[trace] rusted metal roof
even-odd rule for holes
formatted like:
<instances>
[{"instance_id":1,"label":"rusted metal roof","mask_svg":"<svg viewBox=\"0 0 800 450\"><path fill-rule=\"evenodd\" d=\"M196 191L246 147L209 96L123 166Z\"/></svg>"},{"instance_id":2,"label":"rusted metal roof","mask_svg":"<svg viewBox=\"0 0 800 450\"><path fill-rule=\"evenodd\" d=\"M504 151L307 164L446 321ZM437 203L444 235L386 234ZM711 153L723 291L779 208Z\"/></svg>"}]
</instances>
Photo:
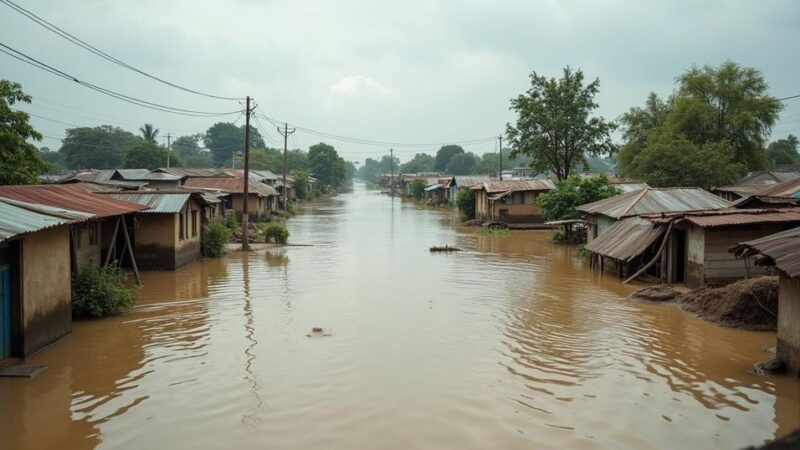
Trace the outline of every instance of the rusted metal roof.
<instances>
[{"instance_id":1,"label":"rusted metal roof","mask_svg":"<svg viewBox=\"0 0 800 450\"><path fill-rule=\"evenodd\" d=\"M22 235L61 225L84 221L92 217L92 214L60 208L7 199L0 199L0 242Z\"/></svg>"},{"instance_id":2,"label":"rusted metal roof","mask_svg":"<svg viewBox=\"0 0 800 450\"><path fill-rule=\"evenodd\" d=\"M794 171L759 171L748 174L737 183L739 185L772 185L800 177L800 172Z\"/></svg>"},{"instance_id":3,"label":"rusted metal roof","mask_svg":"<svg viewBox=\"0 0 800 450\"><path fill-rule=\"evenodd\" d=\"M664 226L655 224L648 220L637 217L629 217L615 223L600 235L585 246L585 250L620 261L629 262L640 256L644 252L664 233Z\"/></svg>"},{"instance_id":4,"label":"rusted metal roof","mask_svg":"<svg viewBox=\"0 0 800 450\"><path fill-rule=\"evenodd\" d=\"M155 171L149 173L145 175L143 179L149 181L153 180L154 181L178 181L186 177L186 175L181 175Z\"/></svg>"},{"instance_id":5,"label":"rusted metal roof","mask_svg":"<svg viewBox=\"0 0 800 450\"><path fill-rule=\"evenodd\" d=\"M116 199L143 205L149 208L139 212L146 213L177 213L181 211L186 203L193 194L189 192L179 193L166 193L159 191L147 191L125 192L106 192L100 195L105 196L112 197Z\"/></svg>"},{"instance_id":6,"label":"rusted metal roof","mask_svg":"<svg viewBox=\"0 0 800 450\"><path fill-rule=\"evenodd\" d=\"M743 197L756 194L761 191L764 190L765 186L756 184L754 185L744 185L722 186L714 188L713 190L719 192L728 192L736 194Z\"/></svg>"},{"instance_id":7,"label":"rusted metal roof","mask_svg":"<svg viewBox=\"0 0 800 450\"><path fill-rule=\"evenodd\" d=\"M215 169L211 168L207 169L185 168L176 168L173 167L169 168L160 168L155 170L157 171L179 176L196 177L224 177L231 176L222 169Z\"/></svg>"},{"instance_id":8,"label":"rusted metal roof","mask_svg":"<svg viewBox=\"0 0 800 450\"><path fill-rule=\"evenodd\" d=\"M96 218L101 218L126 214L136 212L144 209L141 205L96 195L75 184L54 184L52 185L30 185L0 186L0 197L14 200L87 213L91 214Z\"/></svg>"},{"instance_id":9,"label":"rusted metal roof","mask_svg":"<svg viewBox=\"0 0 800 450\"><path fill-rule=\"evenodd\" d=\"M469 188L475 190L486 190L488 194L525 191L549 191L555 189L555 185L552 180L546 179L531 179L527 180L521 180L485 181Z\"/></svg>"},{"instance_id":10,"label":"rusted metal roof","mask_svg":"<svg viewBox=\"0 0 800 450\"><path fill-rule=\"evenodd\" d=\"M214 189L224 192L235 194L243 194L244 188L244 179L239 177L209 177L205 178L187 178L185 182L184 186ZM249 193L262 196L262 197L277 196L278 194L274 187L268 185L251 179L249 183Z\"/></svg>"},{"instance_id":11,"label":"rusted metal roof","mask_svg":"<svg viewBox=\"0 0 800 450\"><path fill-rule=\"evenodd\" d=\"M722 210L710 211L684 212L679 213L643 215L642 217L654 223L667 223L671 221L680 222L690 222L698 226L705 228L741 225L758 224L800 222L800 208L738 209L731 208Z\"/></svg>"},{"instance_id":12,"label":"rusted metal roof","mask_svg":"<svg viewBox=\"0 0 800 450\"><path fill-rule=\"evenodd\" d=\"M468 188L481 183L490 181L497 180L497 178L486 175L476 175L472 176L452 176L445 187L449 187L454 185L458 187L464 188Z\"/></svg>"},{"instance_id":13,"label":"rusted metal roof","mask_svg":"<svg viewBox=\"0 0 800 450\"><path fill-rule=\"evenodd\" d=\"M789 277L794 278L800 277L800 227L798 227L757 239L743 242L730 250L740 257L744 257L756 254L760 254L766 256L769 260L761 262L770 265L774 265L785 274Z\"/></svg>"},{"instance_id":14,"label":"rusted metal roof","mask_svg":"<svg viewBox=\"0 0 800 450\"><path fill-rule=\"evenodd\" d=\"M800 198L800 177L791 179L768 187L758 192L758 195L762 196L781 197L789 197Z\"/></svg>"},{"instance_id":15,"label":"rusted metal roof","mask_svg":"<svg viewBox=\"0 0 800 450\"><path fill-rule=\"evenodd\" d=\"M699 188L648 188L643 190L626 193L577 207L578 210L588 214L600 214L619 219L620 218L655 213L685 211L708 210L723 208L730 206L729 202L709 192Z\"/></svg>"}]
</instances>

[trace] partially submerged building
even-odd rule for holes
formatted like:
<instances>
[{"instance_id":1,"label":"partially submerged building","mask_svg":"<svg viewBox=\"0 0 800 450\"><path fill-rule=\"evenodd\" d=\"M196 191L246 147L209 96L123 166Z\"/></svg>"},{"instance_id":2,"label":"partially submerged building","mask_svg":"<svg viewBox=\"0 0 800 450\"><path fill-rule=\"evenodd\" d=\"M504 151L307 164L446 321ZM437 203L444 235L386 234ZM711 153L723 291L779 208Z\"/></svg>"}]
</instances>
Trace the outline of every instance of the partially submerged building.
<instances>
[{"instance_id":1,"label":"partially submerged building","mask_svg":"<svg viewBox=\"0 0 800 450\"><path fill-rule=\"evenodd\" d=\"M730 250L739 257L744 258L755 257L755 264L763 266L771 266L777 269L780 278L779 285L779 300L777 324L777 338L776 357L785 364L788 372L796 376L800 376L800 227L741 243Z\"/></svg>"},{"instance_id":2,"label":"partially submerged building","mask_svg":"<svg viewBox=\"0 0 800 450\"><path fill-rule=\"evenodd\" d=\"M244 177L188 177L183 186L222 192L227 194L225 209L233 209L240 217L243 212L244 194ZM276 205L278 193L274 187L256 181L251 178L248 184L248 215L252 221L262 218L269 218L273 212L277 212Z\"/></svg>"},{"instance_id":3,"label":"partially submerged building","mask_svg":"<svg viewBox=\"0 0 800 450\"><path fill-rule=\"evenodd\" d=\"M446 190L447 200L452 203L454 203L459 193L463 189L468 189L476 185L486 182L495 180L497 179L487 175L476 175L460 176L456 175L449 178L444 186Z\"/></svg>"},{"instance_id":4,"label":"partially submerged building","mask_svg":"<svg viewBox=\"0 0 800 450\"><path fill-rule=\"evenodd\" d=\"M134 230L133 245L134 254L139 267L146 270L173 270L194 262L202 257L201 236L204 224L204 208L211 206L200 193L187 192L141 191L139 192L110 192L102 194L127 202L134 203L148 207L135 215L133 225Z\"/></svg>"},{"instance_id":5,"label":"partially submerged building","mask_svg":"<svg viewBox=\"0 0 800 450\"><path fill-rule=\"evenodd\" d=\"M555 188L553 181L548 179L531 180L486 181L471 187L475 194L475 218L487 221L501 222L509 224L537 224L544 223L540 208L537 202L537 197L543 193L549 192Z\"/></svg>"},{"instance_id":6,"label":"partially submerged building","mask_svg":"<svg viewBox=\"0 0 800 450\"><path fill-rule=\"evenodd\" d=\"M689 211L711 210L729 207L729 202L709 192L699 188L647 188L642 190L629 192L577 207L577 210L582 212L586 215L587 225L587 243L601 235L615 223L624 218L646 214Z\"/></svg>"},{"instance_id":7,"label":"partially submerged building","mask_svg":"<svg viewBox=\"0 0 800 450\"><path fill-rule=\"evenodd\" d=\"M7 199L0 199L0 360L10 357L25 357L71 333L70 225L90 219L90 214Z\"/></svg>"}]
</instances>

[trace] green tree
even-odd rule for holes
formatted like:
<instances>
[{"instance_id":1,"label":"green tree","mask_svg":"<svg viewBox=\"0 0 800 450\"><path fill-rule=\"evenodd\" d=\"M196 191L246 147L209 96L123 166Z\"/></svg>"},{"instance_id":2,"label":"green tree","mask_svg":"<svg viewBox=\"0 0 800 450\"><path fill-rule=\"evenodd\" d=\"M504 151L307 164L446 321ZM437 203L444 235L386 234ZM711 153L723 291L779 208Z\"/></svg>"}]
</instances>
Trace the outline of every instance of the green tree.
<instances>
[{"instance_id":1,"label":"green tree","mask_svg":"<svg viewBox=\"0 0 800 450\"><path fill-rule=\"evenodd\" d=\"M63 155L66 166L70 169L108 169L120 167L124 162L127 151L143 141L131 133L120 128L107 125L95 127L83 127L67 129L59 152Z\"/></svg>"},{"instance_id":2,"label":"green tree","mask_svg":"<svg viewBox=\"0 0 800 450\"><path fill-rule=\"evenodd\" d=\"M461 154L465 152L461 146L457 145L444 145L438 150L436 154L434 166L434 170L441 172L446 172L447 166L452 158L456 155Z\"/></svg>"},{"instance_id":3,"label":"green tree","mask_svg":"<svg viewBox=\"0 0 800 450\"><path fill-rule=\"evenodd\" d=\"M418 178L412 181L410 188L412 197L417 200L421 200L425 195L425 189L426 187L425 182Z\"/></svg>"},{"instance_id":4,"label":"green tree","mask_svg":"<svg viewBox=\"0 0 800 450\"><path fill-rule=\"evenodd\" d=\"M308 173L303 171L294 171L293 174L295 180L294 185L295 192L298 199L304 200L309 197L308 187L308 183L309 177Z\"/></svg>"},{"instance_id":5,"label":"green tree","mask_svg":"<svg viewBox=\"0 0 800 450\"><path fill-rule=\"evenodd\" d=\"M771 168L781 167L800 168L800 155L798 152L798 138L790 133L786 138L780 139L769 144L766 152Z\"/></svg>"},{"instance_id":6,"label":"green tree","mask_svg":"<svg viewBox=\"0 0 800 450\"><path fill-rule=\"evenodd\" d=\"M346 163L338 154L333 146L323 143L313 145L309 149L308 154L311 170L315 178L319 179L324 186L331 187L340 187L346 177Z\"/></svg>"},{"instance_id":7,"label":"green tree","mask_svg":"<svg viewBox=\"0 0 800 450\"><path fill-rule=\"evenodd\" d=\"M368 181L373 181L378 173L380 173L380 168L379 163L377 160L370 158L366 158L364 164L359 167L357 171L357 177L363 180Z\"/></svg>"},{"instance_id":8,"label":"green tree","mask_svg":"<svg viewBox=\"0 0 800 450\"><path fill-rule=\"evenodd\" d=\"M48 172L52 174L62 173L67 171L64 160L63 155L57 151L53 151L47 147L41 147L39 150L39 157L50 166Z\"/></svg>"},{"instance_id":9,"label":"green tree","mask_svg":"<svg viewBox=\"0 0 800 450\"><path fill-rule=\"evenodd\" d=\"M175 155L176 155L182 159L187 159L201 154L203 151L200 147L199 143L202 138L202 134L197 134L193 135L181 136L172 141L171 147Z\"/></svg>"},{"instance_id":10,"label":"green tree","mask_svg":"<svg viewBox=\"0 0 800 450\"><path fill-rule=\"evenodd\" d=\"M593 177L582 177L573 173L566 180L556 181L556 189L538 196L537 201L541 209L543 217L548 221L570 219L576 219L581 216L575 207L617 195L621 192L610 184L605 174Z\"/></svg>"},{"instance_id":11,"label":"green tree","mask_svg":"<svg viewBox=\"0 0 800 450\"><path fill-rule=\"evenodd\" d=\"M139 168L143 168L151 170L161 167L165 167L167 160L167 153L166 149L148 141L141 141L128 151L125 158L124 167L130 169ZM181 163L173 157L170 164L176 167L180 167Z\"/></svg>"},{"instance_id":12,"label":"green tree","mask_svg":"<svg viewBox=\"0 0 800 450\"><path fill-rule=\"evenodd\" d=\"M28 123L29 115L24 112L10 109L18 102L31 103L31 97L23 92L21 84L6 80L0 80L0 184L38 184L38 175L47 172L50 167L40 156L35 146L26 141L30 139L39 141L43 136Z\"/></svg>"},{"instance_id":13,"label":"green tree","mask_svg":"<svg viewBox=\"0 0 800 450\"><path fill-rule=\"evenodd\" d=\"M395 174L399 173L400 161L398 157L393 157L389 155L384 155L381 159L379 165L381 173L391 173L393 167Z\"/></svg>"},{"instance_id":14,"label":"green tree","mask_svg":"<svg viewBox=\"0 0 800 450\"><path fill-rule=\"evenodd\" d=\"M467 220L474 219L475 215L475 195L473 190L468 188L459 189L456 199L456 205L460 212L463 219Z\"/></svg>"},{"instance_id":15,"label":"green tree","mask_svg":"<svg viewBox=\"0 0 800 450\"><path fill-rule=\"evenodd\" d=\"M432 172L434 169L435 161L434 157L425 153L417 153L412 159L399 166L399 173L409 173Z\"/></svg>"},{"instance_id":16,"label":"green tree","mask_svg":"<svg viewBox=\"0 0 800 450\"><path fill-rule=\"evenodd\" d=\"M446 174L459 175L468 175L473 173L478 163L478 159L476 155L470 152L466 153L460 153L453 156L450 160L445 169Z\"/></svg>"},{"instance_id":17,"label":"green tree","mask_svg":"<svg viewBox=\"0 0 800 450\"><path fill-rule=\"evenodd\" d=\"M203 136L204 143L211 153L214 162L217 166L221 166L227 163L230 164L234 152L243 152L245 139L245 126L236 126L235 124L226 122L219 122L210 127ZM250 129L250 144L251 148L265 148L266 146L262 137L258 130L251 126Z\"/></svg>"},{"instance_id":18,"label":"green tree","mask_svg":"<svg viewBox=\"0 0 800 450\"><path fill-rule=\"evenodd\" d=\"M768 86L761 73L753 67L743 67L732 61L727 61L718 67L708 66L690 69L679 77L679 87L674 100L674 106L665 119L666 126L675 133L681 134L694 143L701 146L709 142L727 141L733 146L735 160L745 164L746 169L750 171L764 169L767 165L764 149L767 138L783 107L777 99L767 94Z\"/></svg>"},{"instance_id":19,"label":"green tree","mask_svg":"<svg viewBox=\"0 0 800 450\"><path fill-rule=\"evenodd\" d=\"M142 138L147 142L153 144L157 144L157 137L159 133L159 130L155 128L151 123L146 123L141 127L139 129Z\"/></svg>"},{"instance_id":20,"label":"green tree","mask_svg":"<svg viewBox=\"0 0 800 450\"><path fill-rule=\"evenodd\" d=\"M627 172L645 181L653 187L667 187L671 186L711 188L717 186L732 184L746 172L744 164L736 161L736 150L728 141L710 142L700 145L693 142L682 135L665 131L650 134L647 144L636 156L630 164Z\"/></svg>"},{"instance_id":21,"label":"green tree","mask_svg":"<svg viewBox=\"0 0 800 450\"><path fill-rule=\"evenodd\" d=\"M598 106L594 99L599 91L599 78L585 85L583 71L574 71L568 66L560 79L543 77L534 72L530 75L531 87L526 93L511 100L511 108L518 116L515 124L507 124L506 131L513 149L512 156L520 154L532 157L531 167L539 171L550 171L560 180L566 179L579 164L587 165L587 156L609 153L614 150L609 134L615 129L615 125L602 118L591 116Z\"/></svg>"}]
</instances>

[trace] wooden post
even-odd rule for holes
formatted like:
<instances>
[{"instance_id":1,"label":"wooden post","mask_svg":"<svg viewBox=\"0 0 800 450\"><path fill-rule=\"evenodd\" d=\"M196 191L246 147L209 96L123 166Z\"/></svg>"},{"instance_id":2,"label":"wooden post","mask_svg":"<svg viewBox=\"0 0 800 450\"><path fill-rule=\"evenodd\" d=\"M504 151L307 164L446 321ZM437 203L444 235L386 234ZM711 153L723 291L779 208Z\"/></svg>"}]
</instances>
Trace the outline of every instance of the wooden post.
<instances>
[{"instance_id":1,"label":"wooden post","mask_svg":"<svg viewBox=\"0 0 800 450\"><path fill-rule=\"evenodd\" d=\"M103 267L104 268L108 266L113 252L115 252L116 240L119 228L120 220L122 220L122 216L118 216L112 236Z\"/></svg>"},{"instance_id":2,"label":"wooden post","mask_svg":"<svg viewBox=\"0 0 800 450\"><path fill-rule=\"evenodd\" d=\"M129 235L127 229L127 227L124 223L122 228L123 232L123 235L125 239L126 246L131 260L132 268L133 269L137 284L141 284L139 272L136 263Z\"/></svg>"}]
</instances>

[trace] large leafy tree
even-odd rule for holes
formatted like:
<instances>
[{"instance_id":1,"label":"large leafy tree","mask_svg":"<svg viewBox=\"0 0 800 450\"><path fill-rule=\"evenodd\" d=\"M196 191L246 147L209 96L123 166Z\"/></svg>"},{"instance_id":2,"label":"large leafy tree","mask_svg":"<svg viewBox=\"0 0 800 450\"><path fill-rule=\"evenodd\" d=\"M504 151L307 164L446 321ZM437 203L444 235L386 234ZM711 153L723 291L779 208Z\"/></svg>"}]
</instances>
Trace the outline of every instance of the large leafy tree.
<instances>
[{"instance_id":1,"label":"large leafy tree","mask_svg":"<svg viewBox=\"0 0 800 450\"><path fill-rule=\"evenodd\" d=\"M146 141L152 144L157 144L157 137L159 134L159 130L155 128L152 124L148 123L144 123L139 129L142 138Z\"/></svg>"},{"instance_id":2,"label":"large leafy tree","mask_svg":"<svg viewBox=\"0 0 800 450\"><path fill-rule=\"evenodd\" d=\"M52 174L62 173L66 171L67 169L64 163L64 159L62 154L57 151L54 151L47 147L41 147L39 150L39 154L40 158L44 161L50 166L48 172Z\"/></svg>"},{"instance_id":3,"label":"large leafy tree","mask_svg":"<svg viewBox=\"0 0 800 450\"><path fill-rule=\"evenodd\" d=\"M466 152L461 146L457 145L444 145L437 151L435 159L434 170L441 172L445 171L452 158L457 155Z\"/></svg>"},{"instance_id":4,"label":"large leafy tree","mask_svg":"<svg viewBox=\"0 0 800 450\"><path fill-rule=\"evenodd\" d=\"M593 100L599 91L599 78L586 85L582 70L575 71L568 67L563 70L561 79L543 77L535 72L530 75L531 87L527 92L511 100L511 108L518 116L515 124L507 124L506 131L513 149L512 156L520 154L532 157L531 167L540 171L550 171L560 180L565 180L578 165L587 165L587 156L609 153L615 149L609 136L616 126L601 117L592 116L599 105Z\"/></svg>"},{"instance_id":5,"label":"large leafy tree","mask_svg":"<svg viewBox=\"0 0 800 450\"><path fill-rule=\"evenodd\" d=\"M31 184L38 183L38 175L44 173L49 169L49 165L40 158L39 153L34 145L27 142L28 139L41 140L42 136L28 123L29 115L24 112L10 109L18 102L31 103L31 97L23 92L21 85L7 80L0 80L0 184Z\"/></svg>"},{"instance_id":6,"label":"large leafy tree","mask_svg":"<svg viewBox=\"0 0 800 450\"><path fill-rule=\"evenodd\" d=\"M769 144L766 153L767 157L772 168L778 168L782 167L793 168L800 168L800 155L798 152L798 138L790 133L786 138L780 139Z\"/></svg>"},{"instance_id":7,"label":"large leafy tree","mask_svg":"<svg viewBox=\"0 0 800 450\"><path fill-rule=\"evenodd\" d=\"M310 147L308 153L309 164L314 177L320 180L323 185L333 187L339 187L344 181L346 177L346 163L338 154L333 146L323 143L319 143Z\"/></svg>"},{"instance_id":8,"label":"large leafy tree","mask_svg":"<svg viewBox=\"0 0 800 450\"><path fill-rule=\"evenodd\" d=\"M143 140L127 151L124 164L124 168L135 169L143 168L152 170L161 167L165 167L167 160L167 150L159 145ZM172 166L178 167L182 165L180 161L175 159L174 154L170 162Z\"/></svg>"},{"instance_id":9,"label":"large leafy tree","mask_svg":"<svg viewBox=\"0 0 800 450\"><path fill-rule=\"evenodd\" d=\"M203 136L204 143L211 153L214 162L217 166L221 166L225 164L231 164L232 159L234 152L244 152L245 132L245 126L236 126L235 124L226 122L219 122L210 127ZM263 138L256 128L250 126L250 144L251 148L266 148Z\"/></svg>"},{"instance_id":10,"label":"large leafy tree","mask_svg":"<svg viewBox=\"0 0 800 450\"><path fill-rule=\"evenodd\" d=\"M610 184L608 178L604 175L593 177L584 177L574 174L566 179L556 182L556 189L538 196L537 201L541 209L542 215L548 220L554 220L575 219L581 216L575 207L619 194L621 192Z\"/></svg>"},{"instance_id":11,"label":"large leafy tree","mask_svg":"<svg viewBox=\"0 0 800 450\"><path fill-rule=\"evenodd\" d=\"M435 160L433 156L425 153L417 153L412 159L400 165L399 172L404 173L432 172L434 170Z\"/></svg>"},{"instance_id":12,"label":"large leafy tree","mask_svg":"<svg viewBox=\"0 0 800 450\"><path fill-rule=\"evenodd\" d=\"M768 85L759 71L751 67L743 67L732 61L727 61L718 67L708 66L690 69L679 77L679 88L675 96L673 108L665 119L667 127L699 145L726 140L734 147L736 161L743 162L748 170L763 170L767 165L764 149L767 138L783 107L777 99L767 94Z\"/></svg>"},{"instance_id":13,"label":"large leafy tree","mask_svg":"<svg viewBox=\"0 0 800 450\"><path fill-rule=\"evenodd\" d=\"M107 125L95 127L83 127L67 129L59 152L63 155L66 166L71 169L108 169L120 167L124 162L127 151L143 141L131 133L120 128Z\"/></svg>"},{"instance_id":14,"label":"large leafy tree","mask_svg":"<svg viewBox=\"0 0 800 450\"><path fill-rule=\"evenodd\" d=\"M459 175L468 175L473 173L479 161L476 155L470 152L466 153L460 153L453 156L450 160L445 169L446 174Z\"/></svg>"}]
</instances>

